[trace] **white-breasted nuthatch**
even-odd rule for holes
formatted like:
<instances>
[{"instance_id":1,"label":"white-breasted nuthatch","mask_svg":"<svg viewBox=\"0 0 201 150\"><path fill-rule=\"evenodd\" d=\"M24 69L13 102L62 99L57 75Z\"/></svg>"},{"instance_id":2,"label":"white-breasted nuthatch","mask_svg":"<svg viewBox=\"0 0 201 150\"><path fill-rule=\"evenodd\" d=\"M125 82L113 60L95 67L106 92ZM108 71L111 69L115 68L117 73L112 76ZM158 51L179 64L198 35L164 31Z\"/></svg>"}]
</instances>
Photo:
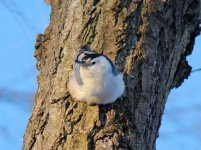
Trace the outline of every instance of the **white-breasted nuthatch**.
<instances>
[{"instance_id":1,"label":"white-breasted nuthatch","mask_svg":"<svg viewBox=\"0 0 201 150\"><path fill-rule=\"evenodd\" d=\"M75 100L88 102L86 103L91 104L104 104L111 103L113 102L123 94L125 86L124 83L122 75L117 70L115 66L112 62L107 56L100 54L95 51L90 49L91 48L87 46L83 46L80 50L77 56L73 65L73 73L71 77L69 78L68 87L69 91L71 95Z\"/></svg>"}]
</instances>

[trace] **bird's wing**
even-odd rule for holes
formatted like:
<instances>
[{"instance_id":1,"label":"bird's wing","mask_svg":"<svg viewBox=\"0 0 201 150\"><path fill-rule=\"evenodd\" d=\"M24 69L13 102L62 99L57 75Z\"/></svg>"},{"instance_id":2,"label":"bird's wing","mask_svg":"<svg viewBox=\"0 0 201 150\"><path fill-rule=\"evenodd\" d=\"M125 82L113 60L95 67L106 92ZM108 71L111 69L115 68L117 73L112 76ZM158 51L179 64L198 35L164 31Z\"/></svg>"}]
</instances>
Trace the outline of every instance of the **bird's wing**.
<instances>
[{"instance_id":1,"label":"bird's wing","mask_svg":"<svg viewBox=\"0 0 201 150\"><path fill-rule=\"evenodd\" d=\"M74 75L76 80L79 86L80 84L80 87L83 83L80 75L80 64L76 63L74 63L73 67L74 71L73 69L74 73Z\"/></svg>"}]
</instances>

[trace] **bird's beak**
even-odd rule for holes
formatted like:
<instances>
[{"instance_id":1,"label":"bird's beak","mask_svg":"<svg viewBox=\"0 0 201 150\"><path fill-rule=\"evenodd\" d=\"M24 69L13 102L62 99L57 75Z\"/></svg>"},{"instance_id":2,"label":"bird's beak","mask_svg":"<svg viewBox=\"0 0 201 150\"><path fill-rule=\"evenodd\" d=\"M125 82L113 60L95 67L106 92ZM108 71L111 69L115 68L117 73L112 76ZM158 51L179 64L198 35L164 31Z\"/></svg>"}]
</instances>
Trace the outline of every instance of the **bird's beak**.
<instances>
[{"instance_id":1,"label":"bird's beak","mask_svg":"<svg viewBox=\"0 0 201 150\"><path fill-rule=\"evenodd\" d=\"M85 63L78 60L75 60L75 63L83 67L86 67L89 66Z\"/></svg>"},{"instance_id":2,"label":"bird's beak","mask_svg":"<svg viewBox=\"0 0 201 150\"><path fill-rule=\"evenodd\" d=\"M76 63L81 65L84 64L84 63L78 60L75 60L75 64Z\"/></svg>"}]
</instances>

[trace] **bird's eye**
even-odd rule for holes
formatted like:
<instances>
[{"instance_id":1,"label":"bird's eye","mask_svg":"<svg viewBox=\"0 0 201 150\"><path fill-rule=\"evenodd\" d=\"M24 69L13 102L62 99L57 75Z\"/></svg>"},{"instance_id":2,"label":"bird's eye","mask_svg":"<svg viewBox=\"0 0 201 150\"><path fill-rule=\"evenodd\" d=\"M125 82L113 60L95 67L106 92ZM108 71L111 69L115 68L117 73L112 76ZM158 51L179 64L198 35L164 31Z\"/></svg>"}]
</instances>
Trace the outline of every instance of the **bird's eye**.
<instances>
[{"instance_id":1,"label":"bird's eye","mask_svg":"<svg viewBox=\"0 0 201 150\"><path fill-rule=\"evenodd\" d=\"M92 62L92 66L93 65L97 62Z\"/></svg>"}]
</instances>

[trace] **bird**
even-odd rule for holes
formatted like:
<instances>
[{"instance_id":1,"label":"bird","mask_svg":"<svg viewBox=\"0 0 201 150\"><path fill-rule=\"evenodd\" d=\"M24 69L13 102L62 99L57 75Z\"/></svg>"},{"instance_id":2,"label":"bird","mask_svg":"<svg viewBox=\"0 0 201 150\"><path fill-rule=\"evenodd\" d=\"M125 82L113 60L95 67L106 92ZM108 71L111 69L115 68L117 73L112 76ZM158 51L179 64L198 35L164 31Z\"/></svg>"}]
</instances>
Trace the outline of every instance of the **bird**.
<instances>
[{"instance_id":1,"label":"bird","mask_svg":"<svg viewBox=\"0 0 201 150\"><path fill-rule=\"evenodd\" d=\"M125 86L122 74L118 72L117 68L109 58L105 55L99 53L94 50L91 50L91 49L87 44L79 49L79 51L73 63L73 72L71 76L69 77L68 86L69 92L73 99L77 100L78 101L86 102L87 104L91 105L98 104L96 105L107 104L112 103L122 96L125 88Z\"/></svg>"}]
</instances>

